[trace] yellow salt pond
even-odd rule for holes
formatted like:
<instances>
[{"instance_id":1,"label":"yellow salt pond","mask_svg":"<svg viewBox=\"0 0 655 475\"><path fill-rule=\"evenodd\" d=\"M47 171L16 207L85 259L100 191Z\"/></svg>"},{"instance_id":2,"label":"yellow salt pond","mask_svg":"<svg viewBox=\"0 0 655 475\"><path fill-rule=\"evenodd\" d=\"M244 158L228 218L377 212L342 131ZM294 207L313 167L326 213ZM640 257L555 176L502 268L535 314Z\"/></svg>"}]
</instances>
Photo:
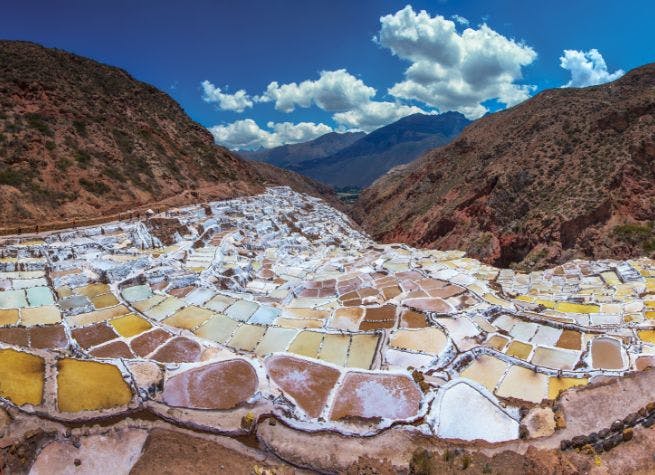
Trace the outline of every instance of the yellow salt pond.
<instances>
[{"instance_id":1,"label":"yellow salt pond","mask_svg":"<svg viewBox=\"0 0 655 475\"><path fill-rule=\"evenodd\" d=\"M61 321L61 315L59 309L55 306L42 306L44 307L28 308L21 309L21 323L26 326L32 326L36 325L57 323Z\"/></svg>"},{"instance_id":2,"label":"yellow salt pond","mask_svg":"<svg viewBox=\"0 0 655 475\"><path fill-rule=\"evenodd\" d=\"M638 331L638 335L641 340L648 343L652 343L655 344L655 330L640 330L642 331Z\"/></svg>"},{"instance_id":3,"label":"yellow salt pond","mask_svg":"<svg viewBox=\"0 0 655 475\"><path fill-rule=\"evenodd\" d=\"M262 326L243 324L236 331L228 345L236 349L247 351L254 351L255 348L264 335L266 327Z\"/></svg>"},{"instance_id":4,"label":"yellow salt pond","mask_svg":"<svg viewBox=\"0 0 655 475\"><path fill-rule=\"evenodd\" d=\"M205 322L210 318L216 314L209 310L195 306L189 306L178 311L171 316L165 319L163 323L179 328L193 330Z\"/></svg>"},{"instance_id":5,"label":"yellow salt pond","mask_svg":"<svg viewBox=\"0 0 655 475\"><path fill-rule=\"evenodd\" d=\"M349 335L325 334L322 343L318 357L319 359L343 366L346 361L350 339Z\"/></svg>"},{"instance_id":6,"label":"yellow salt pond","mask_svg":"<svg viewBox=\"0 0 655 475\"><path fill-rule=\"evenodd\" d=\"M280 352L285 351L289 344L295 337L297 335L298 331L294 329L281 328L275 327L270 327L257 347L256 354L261 357L271 353Z\"/></svg>"},{"instance_id":7,"label":"yellow salt pond","mask_svg":"<svg viewBox=\"0 0 655 475\"><path fill-rule=\"evenodd\" d=\"M322 341L322 333L309 331L301 331L293 341L289 347L288 351L300 355L312 358L316 358L318 354L319 348Z\"/></svg>"},{"instance_id":8,"label":"yellow salt pond","mask_svg":"<svg viewBox=\"0 0 655 475\"><path fill-rule=\"evenodd\" d=\"M552 400L556 399L559 396L560 392L564 391L572 387L583 386L588 384L588 378L577 378L563 377L559 378L555 377L550 377L548 385L548 398Z\"/></svg>"},{"instance_id":9,"label":"yellow salt pond","mask_svg":"<svg viewBox=\"0 0 655 475\"><path fill-rule=\"evenodd\" d=\"M122 336L128 338L142 333L150 329L152 326L148 321L134 314L128 314L128 315L114 319L109 322L114 329Z\"/></svg>"},{"instance_id":10,"label":"yellow salt pond","mask_svg":"<svg viewBox=\"0 0 655 475\"><path fill-rule=\"evenodd\" d=\"M0 352L0 396L9 400L13 403L19 406L27 404L38 405L42 403L45 372L45 365L44 361L41 357L27 353L10 349L2 349Z\"/></svg>"},{"instance_id":11,"label":"yellow salt pond","mask_svg":"<svg viewBox=\"0 0 655 475\"><path fill-rule=\"evenodd\" d=\"M92 411L113 408L127 405L131 401L132 393L130 388L123 378L118 368L114 365L90 361L71 359L60 359L57 364L57 403L60 411L67 412Z\"/></svg>"},{"instance_id":12,"label":"yellow salt pond","mask_svg":"<svg viewBox=\"0 0 655 475\"><path fill-rule=\"evenodd\" d=\"M527 343L519 341L512 341L512 342L507 349L506 354L523 360L527 361L529 356L533 350L533 346Z\"/></svg>"},{"instance_id":13,"label":"yellow salt pond","mask_svg":"<svg viewBox=\"0 0 655 475\"><path fill-rule=\"evenodd\" d=\"M591 304L580 304L568 302L558 302L555 306L555 310L565 313L579 313L583 314L596 313L600 312L600 306Z\"/></svg>"},{"instance_id":14,"label":"yellow salt pond","mask_svg":"<svg viewBox=\"0 0 655 475\"><path fill-rule=\"evenodd\" d=\"M0 326L8 325L12 325L18 322L19 317L19 313L18 309L0 309Z\"/></svg>"},{"instance_id":15,"label":"yellow salt pond","mask_svg":"<svg viewBox=\"0 0 655 475\"><path fill-rule=\"evenodd\" d=\"M360 334L351 336L351 343L346 366L350 367L366 369L370 369L375 355L379 340L379 336L375 334Z\"/></svg>"}]
</instances>

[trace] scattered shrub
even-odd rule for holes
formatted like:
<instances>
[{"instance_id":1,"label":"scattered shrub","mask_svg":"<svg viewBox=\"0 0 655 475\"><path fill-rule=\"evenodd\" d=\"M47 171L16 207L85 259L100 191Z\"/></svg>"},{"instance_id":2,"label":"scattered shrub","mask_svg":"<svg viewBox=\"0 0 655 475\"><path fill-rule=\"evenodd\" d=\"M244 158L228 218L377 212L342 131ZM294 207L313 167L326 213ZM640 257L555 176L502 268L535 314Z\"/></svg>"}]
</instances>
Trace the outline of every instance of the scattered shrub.
<instances>
[{"instance_id":1,"label":"scattered shrub","mask_svg":"<svg viewBox=\"0 0 655 475\"><path fill-rule=\"evenodd\" d=\"M54 134L47 124L47 118L41 114L35 113L30 113L25 115L28 126L40 132L45 135L49 136L53 136Z\"/></svg>"},{"instance_id":2,"label":"scattered shrub","mask_svg":"<svg viewBox=\"0 0 655 475\"><path fill-rule=\"evenodd\" d=\"M78 135L85 138L88 136L85 122L84 122L80 120L73 120L72 124L76 131Z\"/></svg>"},{"instance_id":3,"label":"scattered shrub","mask_svg":"<svg viewBox=\"0 0 655 475\"><path fill-rule=\"evenodd\" d=\"M651 222L646 224L628 224L615 226L612 231L612 233L615 237L623 242L632 246L641 247L643 251L648 253L655 252L655 223Z\"/></svg>"},{"instance_id":4,"label":"scattered shrub","mask_svg":"<svg viewBox=\"0 0 655 475\"><path fill-rule=\"evenodd\" d=\"M75 155L75 159L78 164L83 168L86 168L91 163L92 157L86 152L82 150L77 150Z\"/></svg>"},{"instance_id":5,"label":"scattered shrub","mask_svg":"<svg viewBox=\"0 0 655 475\"><path fill-rule=\"evenodd\" d=\"M72 162L68 159L64 157L63 157L59 159L58 159L55 165L58 170L62 171L62 172L67 170L72 164Z\"/></svg>"},{"instance_id":6,"label":"scattered shrub","mask_svg":"<svg viewBox=\"0 0 655 475\"><path fill-rule=\"evenodd\" d=\"M9 168L10 169L0 170L0 185L7 185L16 187L25 182L25 175L20 171Z\"/></svg>"},{"instance_id":7,"label":"scattered shrub","mask_svg":"<svg viewBox=\"0 0 655 475\"><path fill-rule=\"evenodd\" d=\"M88 180L84 178L80 178L79 181L80 185L87 191L96 195L102 195L108 193L110 190L109 186L102 182Z\"/></svg>"}]
</instances>

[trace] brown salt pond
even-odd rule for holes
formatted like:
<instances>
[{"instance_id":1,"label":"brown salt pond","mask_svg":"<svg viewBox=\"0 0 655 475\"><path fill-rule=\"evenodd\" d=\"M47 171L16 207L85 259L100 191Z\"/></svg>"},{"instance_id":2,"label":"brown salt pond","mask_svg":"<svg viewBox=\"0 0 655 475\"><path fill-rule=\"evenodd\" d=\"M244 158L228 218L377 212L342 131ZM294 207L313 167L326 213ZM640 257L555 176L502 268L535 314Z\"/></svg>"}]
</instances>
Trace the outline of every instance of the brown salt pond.
<instances>
[{"instance_id":1,"label":"brown salt pond","mask_svg":"<svg viewBox=\"0 0 655 475\"><path fill-rule=\"evenodd\" d=\"M198 360L202 349L198 343L185 337L175 337L159 349L152 357L153 360L164 363L171 363L194 362Z\"/></svg>"},{"instance_id":2,"label":"brown salt pond","mask_svg":"<svg viewBox=\"0 0 655 475\"><path fill-rule=\"evenodd\" d=\"M356 417L367 419L380 418L403 419L415 416L418 412L422 398L422 393L414 382L409 377L401 375L357 373L349 373L345 377L337 393L330 417L333 421L345 418Z\"/></svg>"},{"instance_id":3,"label":"brown salt pond","mask_svg":"<svg viewBox=\"0 0 655 475\"><path fill-rule=\"evenodd\" d=\"M285 355L273 355L266 360L266 367L271 378L280 388L284 392L293 398L300 408L310 416L315 418L320 415L327 401L329 395L340 376L340 372L333 368L316 363Z\"/></svg>"},{"instance_id":4,"label":"brown salt pond","mask_svg":"<svg viewBox=\"0 0 655 475\"><path fill-rule=\"evenodd\" d=\"M162 398L167 405L197 409L230 409L243 403L255 393L258 383L258 379L254 368L244 360L236 359L206 365L202 367L189 370L171 377L165 384Z\"/></svg>"},{"instance_id":5,"label":"brown salt pond","mask_svg":"<svg viewBox=\"0 0 655 475\"><path fill-rule=\"evenodd\" d=\"M593 368L598 369L623 369L625 365L623 356L621 343L616 339L604 337L599 337L594 339L591 346L592 364Z\"/></svg>"},{"instance_id":6,"label":"brown salt pond","mask_svg":"<svg viewBox=\"0 0 655 475\"><path fill-rule=\"evenodd\" d=\"M642 371L651 368L655 368L655 356L651 355L647 355L645 356L641 356L637 358L636 363L636 369L640 371Z\"/></svg>"}]
</instances>

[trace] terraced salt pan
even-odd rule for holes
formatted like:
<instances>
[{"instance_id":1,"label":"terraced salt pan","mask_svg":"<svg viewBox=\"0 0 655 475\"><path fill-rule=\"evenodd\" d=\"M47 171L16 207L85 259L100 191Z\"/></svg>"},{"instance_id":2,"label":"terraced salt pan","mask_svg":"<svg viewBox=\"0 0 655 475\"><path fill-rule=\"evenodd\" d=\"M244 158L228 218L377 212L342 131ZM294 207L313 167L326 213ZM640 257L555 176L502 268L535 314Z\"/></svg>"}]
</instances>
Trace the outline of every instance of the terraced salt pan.
<instances>
[{"instance_id":1,"label":"terraced salt pan","mask_svg":"<svg viewBox=\"0 0 655 475\"><path fill-rule=\"evenodd\" d=\"M437 435L443 438L470 440L481 439L490 442L499 442L517 439L519 430L519 423L501 408L494 396L483 388L470 383L464 379L457 379L439 388L436 399L430 412L428 421Z\"/></svg>"},{"instance_id":2,"label":"terraced salt pan","mask_svg":"<svg viewBox=\"0 0 655 475\"><path fill-rule=\"evenodd\" d=\"M514 398L535 403L539 403L544 399L548 398L548 378L545 374L537 373L530 369L519 366L512 366L507 372L495 393L500 397Z\"/></svg>"},{"instance_id":3,"label":"terraced salt pan","mask_svg":"<svg viewBox=\"0 0 655 475\"><path fill-rule=\"evenodd\" d=\"M223 315L216 315L208 320L195 331L196 335L219 343L226 344L239 326L239 323Z\"/></svg>"},{"instance_id":4,"label":"terraced salt pan","mask_svg":"<svg viewBox=\"0 0 655 475\"><path fill-rule=\"evenodd\" d=\"M395 419L406 419L416 416L420 408L422 394L414 382L408 376L359 373L351 373L345 376L337 391L330 415L331 420L337 420L349 417Z\"/></svg>"},{"instance_id":5,"label":"terraced salt pan","mask_svg":"<svg viewBox=\"0 0 655 475\"><path fill-rule=\"evenodd\" d=\"M442 331L436 328L422 328L424 329L399 330L392 334L390 341L390 345L396 348L405 349L426 353L437 355L443 351L447 345L448 339Z\"/></svg>"},{"instance_id":6,"label":"terraced salt pan","mask_svg":"<svg viewBox=\"0 0 655 475\"><path fill-rule=\"evenodd\" d=\"M0 311L0 345L39 350L55 358L83 354L89 362L114 366L133 390L131 376L138 383L138 395L152 395L157 410L168 411L156 374L163 372L168 382L177 381L174 417L191 417L193 407L205 407L193 398L217 395L223 388L211 386L225 375L219 370L210 377L195 378L188 371L240 355L260 374L258 394L246 403L240 398L234 410L272 411L296 427L324 427L369 434L399 420L418 418L444 380L467 377L488 389L486 394L476 384L454 390L477 402L480 394L492 403L490 427L496 427L495 396L508 406L507 415L519 414L510 408L556 398L561 390L588 383L586 374L613 374L649 367L655 352L655 299L650 295L655 266L648 258L622 264L630 280L603 275L620 265L612 261L574 262L557 269L523 275L510 270L499 271L454 252L425 251L397 245L377 245L347 226L338 213L312 199L278 188L259 197L210 205L213 216L195 206L169 212L190 229L174 248L142 249L141 243L151 241L145 223L118 223L110 227L54 233L36 248L21 244L19 257L1 260L0 269L14 269L18 265L41 270L0 274L0 305L13 305ZM614 334L623 367L600 369L602 339ZM298 389L311 378L300 376L309 367L317 369L319 384L328 374L337 375L322 397ZM206 408L198 410L220 430L239 430L241 417ZM294 354L305 363L282 365L275 381L268 359ZM109 413L126 410L127 404L108 404L100 397L87 406ZM318 237L313 240L287 229L287 220L296 220L298 228ZM158 369L149 376L123 372L140 365ZM474 437L475 433L454 425L442 433ZM217 225L232 231L202 237L202 231ZM91 369L92 392L107 383ZM501 430L478 428L487 439L498 438ZM419 389L407 367L420 368L413 376L422 383ZM295 383L295 396L282 385ZM8 253L18 255L17 248L7 244ZM33 252L44 258L23 258ZM516 421L505 421L512 432ZM48 367L48 374L57 375L56 368ZM286 371L291 380L282 383Z\"/></svg>"},{"instance_id":7,"label":"terraced salt pan","mask_svg":"<svg viewBox=\"0 0 655 475\"><path fill-rule=\"evenodd\" d=\"M619 341L611 338L600 337L593 340L591 346L592 366L597 369L624 369L626 362L623 354L623 350Z\"/></svg>"},{"instance_id":8,"label":"terraced salt pan","mask_svg":"<svg viewBox=\"0 0 655 475\"><path fill-rule=\"evenodd\" d=\"M480 384L492 393L497 384L510 366L509 364L495 357L487 355L482 355L473 361L460 373L462 377L470 379Z\"/></svg>"}]
</instances>

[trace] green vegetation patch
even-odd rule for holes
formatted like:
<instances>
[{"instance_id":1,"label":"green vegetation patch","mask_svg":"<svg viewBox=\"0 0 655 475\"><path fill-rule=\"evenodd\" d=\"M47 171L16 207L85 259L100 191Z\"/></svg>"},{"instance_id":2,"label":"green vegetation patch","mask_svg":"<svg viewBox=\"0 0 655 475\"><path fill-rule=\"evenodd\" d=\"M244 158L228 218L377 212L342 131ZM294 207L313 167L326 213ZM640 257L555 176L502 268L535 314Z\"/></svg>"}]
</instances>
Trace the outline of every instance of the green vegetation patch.
<instances>
[{"instance_id":1,"label":"green vegetation patch","mask_svg":"<svg viewBox=\"0 0 655 475\"><path fill-rule=\"evenodd\" d=\"M621 241L632 246L641 247L643 251L649 253L655 251L655 223L653 222L643 224L627 224L615 226L612 231L612 234Z\"/></svg>"},{"instance_id":2,"label":"green vegetation patch","mask_svg":"<svg viewBox=\"0 0 655 475\"><path fill-rule=\"evenodd\" d=\"M25 115L25 118L28 126L40 132L45 135L49 136L53 136L54 134L47 123L48 121L47 117L37 113L29 113Z\"/></svg>"},{"instance_id":3,"label":"green vegetation patch","mask_svg":"<svg viewBox=\"0 0 655 475\"><path fill-rule=\"evenodd\" d=\"M72 124L78 135L82 137L86 138L88 134L87 131L85 122L80 120L73 120Z\"/></svg>"},{"instance_id":4,"label":"green vegetation patch","mask_svg":"<svg viewBox=\"0 0 655 475\"><path fill-rule=\"evenodd\" d=\"M7 185L17 187L25 182L27 178L23 172L9 168L8 169L0 170L0 185Z\"/></svg>"},{"instance_id":5,"label":"green vegetation patch","mask_svg":"<svg viewBox=\"0 0 655 475\"><path fill-rule=\"evenodd\" d=\"M363 189L353 186L337 188L334 189L339 200L346 204L352 204L356 202L362 190Z\"/></svg>"},{"instance_id":6,"label":"green vegetation patch","mask_svg":"<svg viewBox=\"0 0 655 475\"><path fill-rule=\"evenodd\" d=\"M82 150L77 150L75 154L75 159L79 166L86 169L91 162L92 158L89 153L86 152Z\"/></svg>"},{"instance_id":7,"label":"green vegetation patch","mask_svg":"<svg viewBox=\"0 0 655 475\"><path fill-rule=\"evenodd\" d=\"M88 180L84 178L80 178L79 182L82 187L89 192L96 195L103 195L111 191L110 187L104 183L99 181L94 181Z\"/></svg>"}]
</instances>

